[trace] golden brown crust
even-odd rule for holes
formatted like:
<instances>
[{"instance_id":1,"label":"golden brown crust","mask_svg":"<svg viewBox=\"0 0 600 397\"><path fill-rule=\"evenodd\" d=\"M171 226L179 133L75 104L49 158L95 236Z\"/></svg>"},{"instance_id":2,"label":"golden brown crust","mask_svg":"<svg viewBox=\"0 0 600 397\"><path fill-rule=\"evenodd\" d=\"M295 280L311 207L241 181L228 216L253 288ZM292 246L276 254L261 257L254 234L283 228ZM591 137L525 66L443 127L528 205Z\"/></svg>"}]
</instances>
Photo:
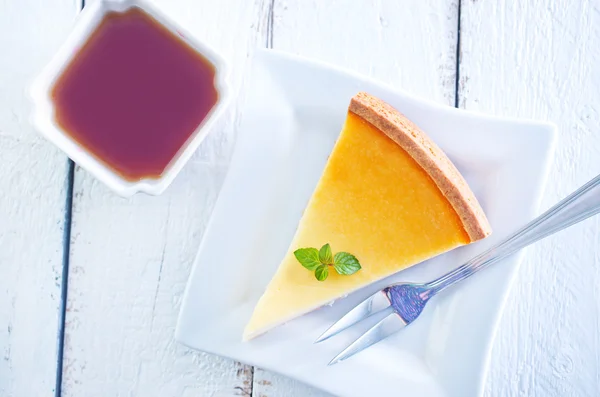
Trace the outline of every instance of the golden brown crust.
<instances>
[{"instance_id":1,"label":"golden brown crust","mask_svg":"<svg viewBox=\"0 0 600 397\"><path fill-rule=\"evenodd\" d=\"M364 92L359 92L351 101L349 110L375 126L403 148L427 172L456 211L462 221L464 227L472 242L488 236L491 232L491 227L480 205L465 180L453 164L444 153L430 138L413 123L398 111L383 101Z\"/></svg>"}]
</instances>

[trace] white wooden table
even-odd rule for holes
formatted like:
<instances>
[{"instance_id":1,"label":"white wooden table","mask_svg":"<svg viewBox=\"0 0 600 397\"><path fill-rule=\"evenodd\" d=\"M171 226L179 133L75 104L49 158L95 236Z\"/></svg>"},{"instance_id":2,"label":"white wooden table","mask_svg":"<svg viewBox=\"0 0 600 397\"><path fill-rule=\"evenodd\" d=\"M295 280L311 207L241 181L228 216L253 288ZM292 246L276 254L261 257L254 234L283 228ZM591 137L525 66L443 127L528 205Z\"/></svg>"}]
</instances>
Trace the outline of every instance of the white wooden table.
<instances>
[{"instance_id":1,"label":"white wooden table","mask_svg":"<svg viewBox=\"0 0 600 397\"><path fill-rule=\"evenodd\" d=\"M218 357L189 350L173 341L174 328L188 273L228 166L238 129L241 99L245 91L244 70L255 48L266 46L307 56L355 70L432 101L490 114L548 120L559 125L560 141L542 207L547 207L600 172L600 1L584 0L343 0L156 0L156 4L196 35L215 46L233 65L232 84L239 94L225 121L215 128L171 187L160 197L139 196L121 200L34 132L28 122L30 106L23 89L65 38L81 6L78 0L0 0L0 396L324 396L322 392L281 376ZM486 391L489 396L595 396L600 395L600 216L530 248L514 285L494 345Z\"/></svg>"}]
</instances>

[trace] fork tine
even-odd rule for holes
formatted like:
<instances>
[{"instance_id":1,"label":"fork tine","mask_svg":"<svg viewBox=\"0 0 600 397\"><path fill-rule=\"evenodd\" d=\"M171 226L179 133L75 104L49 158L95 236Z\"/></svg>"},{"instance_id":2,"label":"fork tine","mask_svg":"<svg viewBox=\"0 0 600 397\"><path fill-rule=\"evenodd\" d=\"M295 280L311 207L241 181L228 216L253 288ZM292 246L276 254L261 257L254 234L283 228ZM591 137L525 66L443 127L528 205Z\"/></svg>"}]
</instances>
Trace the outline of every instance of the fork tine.
<instances>
[{"instance_id":1,"label":"fork tine","mask_svg":"<svg viewBox=\"0 0 600 397\"><path fill-rule=\"evenodd\" d=\"M375 293L357 305L325 331L314 343L319 343L333 336L368 317L385 309L390 307L390 302L383 290Z\"/></svg>"},{"instance_id":2,"label":"fork tine","mask_svg":"<svg viewBox=\"0 0 600 397\"><path fill-rule=\"evenodd\" d=\"M394 334L406 326L406 323L402 320L400 316L393 312L380 321L366 332L330 361L327 365L333 365L348 358L370 346Z\"/></svg>"}]
</instances>

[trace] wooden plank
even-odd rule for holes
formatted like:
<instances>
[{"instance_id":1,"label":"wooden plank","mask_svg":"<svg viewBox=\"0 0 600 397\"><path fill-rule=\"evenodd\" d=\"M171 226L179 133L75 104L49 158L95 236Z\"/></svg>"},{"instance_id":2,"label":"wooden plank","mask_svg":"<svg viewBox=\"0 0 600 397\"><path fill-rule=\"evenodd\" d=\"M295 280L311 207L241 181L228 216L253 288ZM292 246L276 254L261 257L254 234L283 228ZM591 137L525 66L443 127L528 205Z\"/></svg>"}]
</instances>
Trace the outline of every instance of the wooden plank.
<instances>
[{"instance_id":1,"label":"wooden plank","mask_svg":"<svg viewBox=\"0 0 600 397\"><path fill-rule=\"evenodd\" d=\"M63 244L63 230L67 169L67 157L35 132L28 121L33 107L26 95L26 87L51 57L64 38L77 11L72 0L55 0L50 7L44 0L23 0L16 2L2 2L0 16L0 157L0 271L0 389L1 396L51 396L55 388L57 363L57 336L59 325Z\"/></svg>"},{"instance_id":2,"label":"wooden plank","mask_svg":"<svg viewBox=\"0 0 600 397\"><path fill-rule=\"evenodd\" d=\"M454 106L458 2L433 0L415 2L369 1L355 1L333 2L294 0L282 1L276 0L274 9L273 48L290 52L332 63L367 75L415 95L449 105ZM316 396L324 394L290 379L255 368L253 392L255 396Z\"/></svg>"},{"instance_id":3,"label":"wooden plank","mask_svg":"<svg viewBox=\"0 0 600 397\"><path fill-rule=\"evenodd\" d=\"M541 119L555 122L559 128L559 144L542 205L545 209L600 172L600 6L592 1L541 0L533 2L463 1L461 22L460 107L498 115ZM600 389L600 304L598 289L600 282L600 220L595 218L536 245L529 250L508 300L493 351L486 395L501 396L533 395L546 396L594 396Z\"/></svg>"},{"instance_id":4,"label":"wooden plank","mask_svg":"<svg viewBox=\"0 0 600 397\"><path fill-rule=\"evenodd\" d=\"M126 200L119 198L85 172L77 169L76 173L71 246L71 271L69 277L69 294L66 329L63 389L65 396L93 396L122 395L149 396L214 396L251 395L252 368L226 359L192 351L174 341L173 335L180 304L190 269L223 179L232 149L239 117L239 101L243 95L245 65L254 48L265 46L269 2L235 0L203 2L160 0L155 3L200 39L212 45L231 62L231 82L234 90L240 91L223 122L216 126L199 150L170 188L160 198L141 195Z\"/></svg>"}]
</instances>

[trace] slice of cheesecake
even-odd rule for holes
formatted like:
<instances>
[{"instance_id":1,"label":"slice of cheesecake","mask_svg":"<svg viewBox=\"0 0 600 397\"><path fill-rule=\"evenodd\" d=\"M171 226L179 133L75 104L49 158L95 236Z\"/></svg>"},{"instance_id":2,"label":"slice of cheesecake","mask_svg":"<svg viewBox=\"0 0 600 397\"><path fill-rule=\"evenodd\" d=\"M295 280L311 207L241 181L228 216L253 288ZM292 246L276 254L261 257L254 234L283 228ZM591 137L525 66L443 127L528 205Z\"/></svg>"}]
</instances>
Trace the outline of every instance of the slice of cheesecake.
<instances>
[{"instance_id":1,"label":"slice of cheesecake","mask_svg":"<svg viewBox=\"0 0 600 397\"><path fill-rule=\"evenodd\" d=\"M247 340L380 279L447 251L483 238L492 233L489 224L477 200L461 175L444 153L413 123L385 102L365 93L358 93L351 101L347 118L320 180L306 208L287 253L263 295L260 299L242 337ZM344 251L353 254L363 267L353 275L341 275L331 270L326 281L318 281L313 273L302 266L293 254L299 248L314 247L318 249L328 242L334 252Z\"/></svg>"}]
</instances>

